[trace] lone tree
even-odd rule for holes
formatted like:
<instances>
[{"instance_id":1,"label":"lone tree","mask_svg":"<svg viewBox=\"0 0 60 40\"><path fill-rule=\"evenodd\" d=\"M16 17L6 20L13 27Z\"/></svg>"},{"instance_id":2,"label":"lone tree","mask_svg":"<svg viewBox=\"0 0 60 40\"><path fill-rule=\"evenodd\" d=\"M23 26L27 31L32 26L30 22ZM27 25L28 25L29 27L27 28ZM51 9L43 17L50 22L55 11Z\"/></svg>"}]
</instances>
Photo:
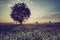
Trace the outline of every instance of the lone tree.
<instances>
[{"instance_id":1,"label":"lone tree","mask_svg":"<svg viewBox=\"0 0 60 40\"><path fill-rule=\"evenodd\" d=\"M30 11L30 10L25 3L18 3L16 4L12 7L11 8L12 10L10 15L13 20L16 21L18 21L21 25L23 21L29 18L31 14Z\"/></svg>"}]
</instances>

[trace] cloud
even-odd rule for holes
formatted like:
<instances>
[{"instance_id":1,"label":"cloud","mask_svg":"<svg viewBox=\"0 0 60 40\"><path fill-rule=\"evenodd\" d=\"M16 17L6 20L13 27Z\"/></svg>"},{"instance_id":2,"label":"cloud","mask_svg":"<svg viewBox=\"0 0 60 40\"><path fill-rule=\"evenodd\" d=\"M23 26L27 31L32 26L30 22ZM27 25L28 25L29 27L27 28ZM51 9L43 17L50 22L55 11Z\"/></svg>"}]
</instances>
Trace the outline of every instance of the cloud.
<instances>
[{"instance_id":1,"label":"cloud","mask_svg":"<svg viewBox=\"0 0 60 40\"><path fill-rule=\"evenodd\" d=\"M56 1L52 1L54 2L52 3L54 7L51 9L51 12L60 12L60 0Z\"/></svg>"},{"instance_id":2,"label":"cloud","mask_svg":"<svg viewBox=\"0 0 60 40\"><path fill-rule=\"evenodd\" d=\"M0 0L0 4L6 4L10 2L10 0Z\"/></svg>"},{"instance_id":3,"label":"cloud","mask_svg":"<svg viewBox=\"0 0 60 40\"><path fill-rule=\"evenodd\" d=\"M51 12L60 12L60 4L58 7L56 4L55 8L52 9Z\"/></svg>"},{"instance_id":4,"label":"cloud","mask_svg":"<svg viewBox=\"0 0 60 40\"><path fill-rule=\"evenodd\" d=\"M55 19L60 18L60 12L51 12L48 14L46 13L45 15L40 18L47 19Z\"/></svg>"}]
</instances>

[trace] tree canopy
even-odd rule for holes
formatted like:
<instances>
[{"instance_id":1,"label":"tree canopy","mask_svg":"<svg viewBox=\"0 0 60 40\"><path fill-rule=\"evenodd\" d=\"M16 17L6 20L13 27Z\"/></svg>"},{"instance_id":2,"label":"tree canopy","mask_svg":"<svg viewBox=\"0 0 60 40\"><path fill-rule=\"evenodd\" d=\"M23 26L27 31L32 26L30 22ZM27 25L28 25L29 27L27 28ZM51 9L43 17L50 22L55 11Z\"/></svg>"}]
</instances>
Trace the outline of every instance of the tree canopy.
<instances>
[{"instance_id":1,"label":"tree canopy","mask_svg":"<svg viewBox=\"0 0 60 40\"><path fill-rule=\"evenodd\" d=\"M16 21L18 21L21 25L24 20L29 18L31 14L30 11L30 10L25 3L18 3L16 4L12 7L11 6L12 12L11 10L11 15L10 15L13 20Z\"/></svg>"}]
</instances>

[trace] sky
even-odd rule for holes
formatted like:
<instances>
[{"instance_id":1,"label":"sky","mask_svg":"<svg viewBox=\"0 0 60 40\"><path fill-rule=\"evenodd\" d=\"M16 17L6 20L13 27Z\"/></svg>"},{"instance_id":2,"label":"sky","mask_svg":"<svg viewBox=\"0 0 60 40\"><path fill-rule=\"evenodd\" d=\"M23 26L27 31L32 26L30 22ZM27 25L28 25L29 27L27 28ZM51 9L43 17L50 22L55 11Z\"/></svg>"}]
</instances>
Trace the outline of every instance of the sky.
<instances>
[{"instance_id":1,"label":"sky","mask_svg":"<svg viewBox=\"0 0 60 40\"><path fill-rule=\"evenodd\" d=\"M39 22L50 22L48 21L56 22L60 22L60 0L0 0L0 22L14 22L12 18L10 16L11 12L11 8L14 4L22 2L25 2L29 8L31 12L31 15L28 21L25 22L28 23L30 22L31 23L38 21Z\"/></svg>"}]
</instances>

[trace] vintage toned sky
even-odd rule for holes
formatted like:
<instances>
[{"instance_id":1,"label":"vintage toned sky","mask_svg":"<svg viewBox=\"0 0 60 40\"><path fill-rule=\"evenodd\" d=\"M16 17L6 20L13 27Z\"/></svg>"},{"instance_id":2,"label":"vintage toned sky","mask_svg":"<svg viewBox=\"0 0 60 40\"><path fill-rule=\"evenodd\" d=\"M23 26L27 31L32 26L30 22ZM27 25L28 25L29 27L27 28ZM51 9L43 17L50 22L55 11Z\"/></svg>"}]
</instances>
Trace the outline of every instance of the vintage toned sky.
<instances>
[{"instance_id":1,"label":"vintage toned sky","mask_svg":"<svg viewBox=\"0 0 60 40\"><path fill-rule=\"evenodd\" d=\"M0 0L0 22L13 22L12 18L10 16L11 12L11 8L9 7L12 7L15 3L24 2L27 4L31 11L31 16L28 21L25 22L37 22L35 21L42 22L46 22L50 21L55 22L60 22L60 0Z\"/></svg>"}]
</instances>

